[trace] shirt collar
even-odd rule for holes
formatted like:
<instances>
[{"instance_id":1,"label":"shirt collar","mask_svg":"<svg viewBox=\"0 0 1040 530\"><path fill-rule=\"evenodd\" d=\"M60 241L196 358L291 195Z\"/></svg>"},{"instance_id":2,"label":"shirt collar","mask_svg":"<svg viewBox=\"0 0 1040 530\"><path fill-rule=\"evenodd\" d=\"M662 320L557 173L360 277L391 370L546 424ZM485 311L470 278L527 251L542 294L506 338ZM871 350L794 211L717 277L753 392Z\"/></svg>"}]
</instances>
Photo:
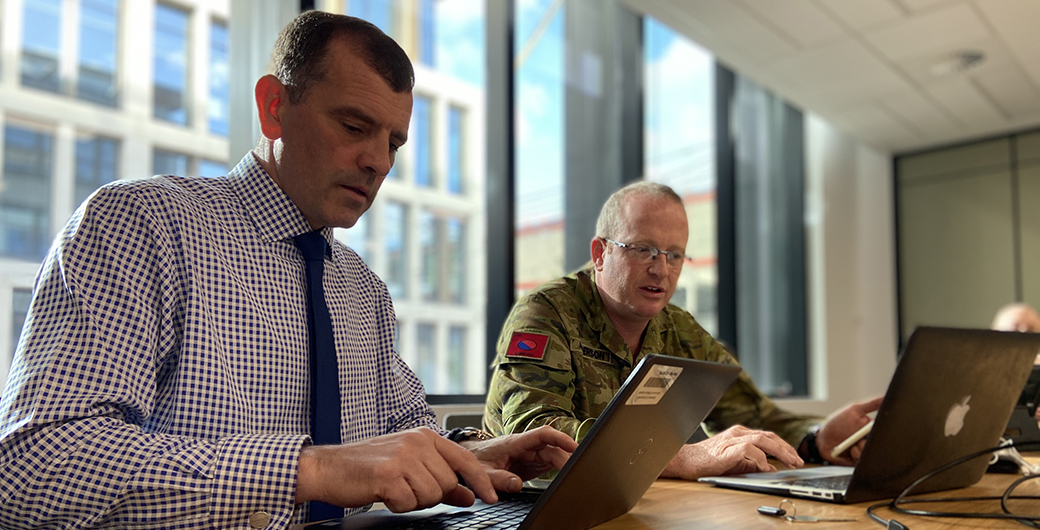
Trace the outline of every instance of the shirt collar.
<instances>
[{"instance_id":1,"label":"shirt collar","mask_svg":"<svg viewBox=\"0 0 1040 530\"><path fill-rule=\"evenodd\" d=\"M266 242L281 241L312 230L303 214L264 169L250 151L241 160L228 174L228 179L242 203L243 207L258 233L261 240ZM328 242L333 230L326 226L321 232Z\"/></svg>"},{"instance_id":2,"label":"shirt collar","mask_svg":"<svg viewBox=\"0 0 1040 530\"><path fill-rule=\"evenodd\" d=\"M587 322L592 329L598 332L600 344L630 366L633 364L633 354L622 337L608 317L595 280L595 269L592 263L588 263L584 268L577 273L578 284L577 295L580 303L584 309Z\"/></svg>"}]
</instances>

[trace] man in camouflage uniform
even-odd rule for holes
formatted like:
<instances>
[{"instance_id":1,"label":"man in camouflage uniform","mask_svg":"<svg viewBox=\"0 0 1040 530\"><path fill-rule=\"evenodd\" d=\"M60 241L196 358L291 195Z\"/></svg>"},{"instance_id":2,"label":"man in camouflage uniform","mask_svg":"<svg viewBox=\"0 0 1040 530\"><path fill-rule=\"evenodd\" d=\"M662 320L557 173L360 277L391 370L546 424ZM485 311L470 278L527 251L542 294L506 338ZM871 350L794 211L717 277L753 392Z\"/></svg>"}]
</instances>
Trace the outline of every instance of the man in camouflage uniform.
<instances>
[{"instance_id":1,"label":"man in camouflage uniform","mask_svg":"<svg viewBox=\"0 0 1040 530\"><path fill-rule=\"evenodd\" d=\"M736 365L736 360L685 311L669 303L682 268L689 229L681 198L667 186L641 181L616 192L604 206L597 224L597 236L591 242L592 262L580 271L546 284L517 302L502 329L484 416L485 428L497 435L521 432L549 424L581 441L640 359L654 353ZM708 430L719 434L704 442L685 446L662 475L691 479L711 475L773 470L765 455L773 456L788 466L802 465L802 459L852 464L862 449L862 442L836 459L829 456L831 449L870 420L865 414L876 409L881 399L851 405L821 424L821 418L791 414L782 410L756 388L746 372L742 372L705 421Z\"/></svg>"}]
</instances>

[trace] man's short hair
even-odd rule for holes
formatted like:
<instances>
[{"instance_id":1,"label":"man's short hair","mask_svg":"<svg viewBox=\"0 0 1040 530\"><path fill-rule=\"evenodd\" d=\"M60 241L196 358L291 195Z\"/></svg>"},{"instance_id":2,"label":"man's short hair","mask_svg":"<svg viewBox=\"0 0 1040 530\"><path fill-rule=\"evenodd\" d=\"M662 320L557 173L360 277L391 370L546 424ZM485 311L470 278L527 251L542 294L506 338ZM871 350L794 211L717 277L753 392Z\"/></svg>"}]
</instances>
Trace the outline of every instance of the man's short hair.
<instances>
[{"instance_id":1,"label":"man's short hair","mask_svg":"<svg viewBox=\"0 0 1040 530\"><path fill-rule=\"evenodd\" d=\"M314 82L322 80L326 74L324 62L330 42L338 38L345 38L366 63L372 68L398 93L411 91L414 85L414 70L406 53L396 42L371 23L355 17L312 10L298 15L282 30L276 42L272 56L274 75L286 86L291 104L296 104L303 100L307 90Z\"/></svg>"},{"instance_id":2,"label":"man's short hair","mask_svg":"<svg viewBox=\"0 0 1040 530\"><path fill-rule=\"evenodd\" d=\"M683 200L670 186L643 180L629 184L613 193L604 204L597 220L596 233L598 237L614 239L623 227L622 212L625 198L632 194L644 195L673 201L683 207Z\"/></svg>"}]
</instances>

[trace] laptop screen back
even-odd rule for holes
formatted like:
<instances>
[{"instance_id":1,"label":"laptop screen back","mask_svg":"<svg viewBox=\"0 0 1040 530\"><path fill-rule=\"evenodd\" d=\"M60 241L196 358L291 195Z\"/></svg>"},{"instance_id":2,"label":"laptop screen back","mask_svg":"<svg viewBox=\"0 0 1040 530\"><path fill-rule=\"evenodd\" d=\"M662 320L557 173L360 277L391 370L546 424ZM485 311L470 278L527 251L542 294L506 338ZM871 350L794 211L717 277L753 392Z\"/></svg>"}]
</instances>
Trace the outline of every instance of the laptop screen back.
<instances>
[{"instance_id":1,"label":"laptop screen back","mask_svg":"<svg viewBox=\"0 0 1040 530\"><path fill-rule=\"evenodd\" d=\"M739 373L740 367L650 354L642 360L557 477L542 496L521 528L535 530L566 530L585 529L614 518L629 511L657 478L671 459L698 427Z\"/></svg>"},{"instance_id":2,"label":"laptop screen back","mask_svg":"<svg viewBox=\"0 0 1040 530\"><path fill-rule=\"evenodd\" d=\"M1040 335L982 330L920 327L910 338L886 394L846 497L847 502L893 497L918 477L967 454L996 445L1029 374L1033 359L1040 348ZM988 459L981 458L936 476L914 490L918 493L961 487L976 483L985 471Z\"/></svg>"}]
</instances>

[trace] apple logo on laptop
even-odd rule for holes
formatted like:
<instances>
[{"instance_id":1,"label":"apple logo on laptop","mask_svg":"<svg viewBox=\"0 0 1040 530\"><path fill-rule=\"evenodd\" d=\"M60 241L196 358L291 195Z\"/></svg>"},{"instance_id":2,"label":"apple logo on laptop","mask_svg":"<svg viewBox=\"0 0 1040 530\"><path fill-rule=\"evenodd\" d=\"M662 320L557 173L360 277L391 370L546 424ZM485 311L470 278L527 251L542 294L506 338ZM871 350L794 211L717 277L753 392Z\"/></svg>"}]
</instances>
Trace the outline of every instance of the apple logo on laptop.
<instances>
[{"instance_id":1,"label":"apple logo on laptop","mask_svg":"<svg viewBox=\"0 0 1040 530\"><path fill-rule=\"evenodd\" d=\"M944 430L945 436L950 437L957 435L964 426L964 420L965 416L970 409L969 401L971 396L967 395L958 403L956 403L951 407L947 416Z\"/></svg>"}]
</instances>

